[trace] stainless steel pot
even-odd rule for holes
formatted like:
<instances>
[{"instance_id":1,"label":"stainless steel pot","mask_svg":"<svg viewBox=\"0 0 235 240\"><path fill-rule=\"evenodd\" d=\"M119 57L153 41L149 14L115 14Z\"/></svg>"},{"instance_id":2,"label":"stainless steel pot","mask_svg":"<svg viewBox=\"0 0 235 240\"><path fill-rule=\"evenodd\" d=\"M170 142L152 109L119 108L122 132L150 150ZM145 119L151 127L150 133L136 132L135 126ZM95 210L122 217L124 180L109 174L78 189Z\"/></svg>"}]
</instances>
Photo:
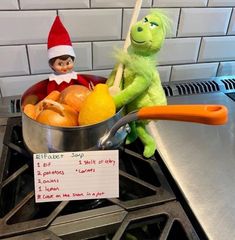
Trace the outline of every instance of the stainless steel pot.
<instances>
[{"instance_id":1,"label":"stainless steel pot","mask_svg":"<svg viewBox=\"0 0 235 240\"><path fill-rule=\"evenodd\" d=\"M227 120L227 110L225 106L219 105L169 105L167 106L160 106L146 107L124 116L123 108L111 118L100 123L88 126L66 127L55 127L42 124L28 117L26 114L22 113L22 125L24 142L29 151L33 153L63 152L70 151L79 151L101 149L114 149L119 147L124 141L129 130L128 122L145 119L172 120L194 122L208 124L212 125L225 124ZM42 98L41 94L45 92L45 88L48 80L44 80L33 86L23 94L21 102L22 106L30 101L35 101L35 98ZM103 78L100 79L95 76L97 81L102 82Z\"/></svg>"}]
</instances>

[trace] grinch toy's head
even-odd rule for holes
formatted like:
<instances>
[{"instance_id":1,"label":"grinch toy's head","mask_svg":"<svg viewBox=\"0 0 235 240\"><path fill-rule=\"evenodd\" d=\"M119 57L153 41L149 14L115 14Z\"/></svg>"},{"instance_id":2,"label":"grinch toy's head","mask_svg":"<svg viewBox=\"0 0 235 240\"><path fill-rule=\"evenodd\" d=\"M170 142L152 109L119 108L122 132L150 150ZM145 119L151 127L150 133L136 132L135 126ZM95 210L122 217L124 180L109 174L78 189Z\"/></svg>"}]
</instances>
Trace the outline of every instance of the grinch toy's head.
<instances>
[{"instance_id":1,"label":"grinch toy's head","mask_svg":"<svg viewBox=\"0 0 235 240\"><path fill-rule=\"evenodd\" d=\"M166 36L167 28L169 27L170 23L170 22L167 16L162 13L161 12L152 10L151 12L140 21L137 22L131 29L130 37L131 41L131 46L134 52L141 55L146 56L148 56L154 54L159 51L163 43Z\"/></svg>"}]
</instances>

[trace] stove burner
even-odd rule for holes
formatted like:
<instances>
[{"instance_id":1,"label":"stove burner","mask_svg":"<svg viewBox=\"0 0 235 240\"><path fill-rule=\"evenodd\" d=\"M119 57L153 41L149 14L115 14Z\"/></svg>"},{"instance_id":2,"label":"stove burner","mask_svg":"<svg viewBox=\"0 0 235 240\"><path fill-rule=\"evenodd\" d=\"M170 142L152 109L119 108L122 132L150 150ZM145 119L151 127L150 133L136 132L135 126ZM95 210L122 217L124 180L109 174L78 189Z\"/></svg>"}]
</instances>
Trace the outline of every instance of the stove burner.
<instances>
[{"instance_id":1,"label":"stove burner","mask_svg":"<svg viewBox=\"0 0 235 240\"><path fill-rule=\"evenodd\" d=\"M39 203L35 203L34 196L33 161L26 149L23 142L21 123L21 117L15 118L9 118L4 139L4 144L0 163L2 167L0 170L0 238L12 236L16 236L22 235L22 239L32 239L39 234L50 235L57 234L57 229L63 228L58 236L64 235L65 232L70 231L64 226L74 223L79 224L85 221L90 225L90 221L95 223L95 229L98 220L94 222L94 218L104 218L111 225L102 228L98 239L109 239L106 235L109 232L114 239L118 236L122 239L159 239L157 238L151 238L151 234L156 234L154 229L158 228L160 232L165 229L168 224L169 212L181 207L175 201L176 198L155 158L149 159L144 159L141 155L142 149L142 145L138 142L120 150L120 169L119 173L120 181L120 197L111 199L86 200L59 202ZM75 233L74 238L66 237L61 239L84 239L86 238L79 238L87 231L80 232L79 226L72 235ZM165 209L161 214L160 218L156 221L154 216L149 218L152 210L147 210L152 208L157 215L157 210ZM189 222L186 215L179 213L184 221ZM180 225L176 220L174 229L181 229ZM123 232L117 227L124 226L126 230ZM166 208L162 207L173 205L178 207ZM116 223L114 224L108 220L114 218ZM137 238L145 234L147 238ZM139 214L142 222L139 218L133 219ZM130 225L125 225L130 219ZM60 239L57 237L48 239ZM35 239L45 239L41 238L35 237ZM179 238L182 239L192 239L190 238ZM105 233L105 238L101 235ZM133 236L133 238L128 238L128 236ZM179 212L184 211L180 209Z\"/></svg>"}]
</instances>

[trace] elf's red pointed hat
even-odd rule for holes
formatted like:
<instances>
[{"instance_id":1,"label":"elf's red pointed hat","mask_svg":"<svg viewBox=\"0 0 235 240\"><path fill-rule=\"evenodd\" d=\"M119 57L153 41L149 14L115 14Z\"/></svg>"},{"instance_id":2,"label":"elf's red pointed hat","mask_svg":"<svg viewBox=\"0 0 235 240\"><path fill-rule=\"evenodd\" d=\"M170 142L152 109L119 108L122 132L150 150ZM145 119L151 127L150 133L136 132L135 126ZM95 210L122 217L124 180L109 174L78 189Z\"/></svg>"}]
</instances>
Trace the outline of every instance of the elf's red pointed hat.
<instances>
[{"instance_id":1,"label":"elf's red pointed hat","mask_svg":"<svg viewBox=\"0 0 235 240\"><path fill-rule=\"evenodd\" d=\"M55 19L48 36L48 41L47 45L48 49L48 58L50 59L64 55L69 55L75 57L75 55L70 38L70 37L66 29L62 23L58 15Z\"/></svg>"}]
</instances>

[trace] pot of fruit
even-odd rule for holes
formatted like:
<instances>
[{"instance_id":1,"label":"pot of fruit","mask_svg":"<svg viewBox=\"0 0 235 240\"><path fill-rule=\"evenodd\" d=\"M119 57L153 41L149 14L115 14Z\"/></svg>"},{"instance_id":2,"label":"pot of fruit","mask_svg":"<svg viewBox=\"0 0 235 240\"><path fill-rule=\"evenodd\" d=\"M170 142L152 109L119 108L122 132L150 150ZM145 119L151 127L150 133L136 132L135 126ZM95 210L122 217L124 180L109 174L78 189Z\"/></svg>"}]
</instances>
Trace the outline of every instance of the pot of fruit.
<instances>
[{"instance_id":1,"label":"pot of fruit","mask_svg":"<svg viewBox=\"0 0 235 240\"><path fill-rule=\"evenodd\" d=\"M122 145L128 133L129 129L128 123L139 120L149 119L185 121L209 124L224 124L227 119L227 110L224 106L218 105L174 105L145 107L125 115L124 109L116 110L114 102L108 90L108 86L105 83L105 78L88 75L83 77L93 79L94 89L91 90L81 85L72 85L60 92L55 90L45 96L48 80L44 80L30 87L22 96L21 102L22 112L22 127L24 143L31 153L40 153L78 151L105 149L115 149Z\"/></svg>"}]
</instances>

